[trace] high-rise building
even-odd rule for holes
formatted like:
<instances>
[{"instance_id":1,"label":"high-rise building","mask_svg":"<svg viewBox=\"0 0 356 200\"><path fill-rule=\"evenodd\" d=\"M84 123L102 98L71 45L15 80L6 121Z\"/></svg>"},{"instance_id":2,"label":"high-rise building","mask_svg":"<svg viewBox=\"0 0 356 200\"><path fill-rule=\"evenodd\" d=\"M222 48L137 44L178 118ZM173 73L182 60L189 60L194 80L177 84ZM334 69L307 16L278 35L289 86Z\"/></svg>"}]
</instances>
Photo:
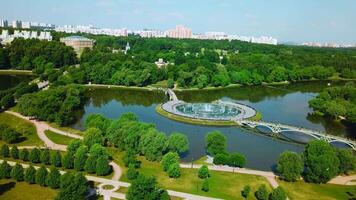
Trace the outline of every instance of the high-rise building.
<instances>
[{"instance_id":1,"label":"high-rise building","mask_svg":"<svg viewBox=\"0 0 356 200\"><path fill-rule=\"evenodd\" d=\"M168 30L167 32L167 36L171 38L180 38L178 39L187 38L192 38L192 33L191 29L188 28L181 25L177 25L175 29Z\"/></svg>"},{"instance_id":2,"label":"high-rise building","mask_svg":"<svg viewBox=\"0 0 356 200\"><path fill-rule=\"evenodd\" d=\"M22 22L17 20L13 20L15 21L12 21L12 27L15 28L22 28Z\"/></svg>"},{"instance_id":3,"label":"high-rise building","mask_svg":"<svg viewBox=\"0 0 356 200\"><path fill-rule=\"evenodd\" d=\"M2 27L7 28L8 26L8 21L7 20L3 20L3 18L0 22L0 27Z\"/></svg>"}]
</instances>

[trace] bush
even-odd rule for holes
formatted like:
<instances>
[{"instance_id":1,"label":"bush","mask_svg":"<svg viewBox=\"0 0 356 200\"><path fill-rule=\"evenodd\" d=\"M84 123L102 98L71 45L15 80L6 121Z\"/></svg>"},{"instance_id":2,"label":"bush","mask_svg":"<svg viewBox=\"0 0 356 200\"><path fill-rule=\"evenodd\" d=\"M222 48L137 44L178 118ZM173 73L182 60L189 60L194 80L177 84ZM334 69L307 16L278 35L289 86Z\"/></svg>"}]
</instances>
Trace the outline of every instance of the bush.
<instances>
[{"instance_id":1,"label":"bush","mask_svg":"<svg viewBox=\"0 0 356 200\"><path fill-rule=\"evenodd\" d=\"M174 163L170 165L168 170L167 173L170 178L177 178L181 176L181 173L179 163Z\"/></svg>"},{"instance_id":2,"label":"bush","mask_svg":"<svg viewBox=\"0 0 356 200\"><path fill-rule=\"evenodd\" d=\"M33 184L36 183L36 170L31 164L26 170L25 172L24 179L27 183Z\"/></svg>"},{"instance_id":3,"label":"bush","mask_svg":"<svg viewBox=\"0 0 356 200\"><path fill-rule=\"evenodd\" d=\"M125 154L123 158L123 161L126 167L130 166L128 165L132 165L136 168L140 168L141 162L142 161L140 161L136 158L136 154L132 151L128 150Z\"/></svg>"},{"instance_id":4,"label":"bush","mask_svg":"<svg viewBox=\"0 0 356 200\"><path fill-rule=\"evenodd\" d=\"M224 165L228 164L229 160L229 158L228 154L224 153L220 153L220 154L215 155L213 161L214 164L217 165Z\"/></svg>"},{"instance_id":5,"label":"bush","mask_svg":"<svg viewBox=\"0 0 356 200\"><path fill-rule=\"evenodd\" d=\"M348 172L356 170L356 158L352 151L354 150L342 149L337 149L337 155L339 159L340 163L340 165L339 169L340 173L342 173L347 174Z\"/></svg>"},{"instance_id":6,"label":"bush","mask_svg":"<svg viewBox=\"0 0 356 200\"><path fill-rule=\"evenodd\" d=\"M278 187L272 191L272 192L269 197L269 200L286 200L287 198L285 191L279 186L280 187Z\"/></svg>"},{"instance_id":7,"label":"bush","mask_svg":"<svg viewBox=\"0 0 356 200\"><path fill-rule=\"evenodd\" d=\"M2 157L9 157L10 152L9 151L9 147L5 144L3 144L1 148L0 153Z\"/></svg>"},{"instance_id":8,"label":"bush","mask_svg":"<svg viewBox=\"0 0 356 200\"><path fill-rule=\"evenodd\" d=\"M265 185L261 185L255 193L255 198L256 196L257 200L268 200L268 193L267 189Z\"/></svg>"},{"instance_id":9,"label":"bush","mask_svg":"<svg viewBox=\"0 0 356 200\"><path fill-rule=\"evenodd\" d=\"M198 177L202 179L206 179L206 178L210 177L208 166L204 165L202 166L201 166L198 172Z\"/></svg>"},{"instance_id":10,"label":"bush","mask_svg":"<svg viewBox=\"0 0 356 200\"><path fill-rule=\"evenodd\" d=\"M41 163L48 165L50 164L50 153L48 149L44 149L41 151L40 158Z\"/></svg>"},{"instance_id":11,"label":"bush","mask_svg":"<svg viewBox=\"0 0 356 200\"><path fill-rule=\"evenodd\" d=\"M251 187L249 185L245 185L247 186L244 186L243 190L241 191L241 195L246 199L247 199L251 190Z\"/></svg>"},{"instance_id":12,"label":"bush","mask_svg":"<svg viewBox=\"0 0 356 200\"><path fill-rule=\"evenodd\" d=\"M297 153L286 151L281 154L278 161L277 168L278 173L280 173L280 178L281 178L287 181L295 181L299 179L303 171L304 167L302 159Z\"/></svg>"},{"instance_id":13,"label":"bush","mask_svg":"<svg viewBox=\"0 0 356 200\"><path fill-rule=\"evenodd\" d=\"M60 183L60 187L56 200L80 200L85 199L85 197L88 193L89 185L88 187L88 182L84 175L82 173L78 173L68 172L61 176Z\"/></svg>"},{"instance_id":14,"label":"bush","mask_svg":"<svg viewBox=\"0 0 356 200\"><path fill-rule=\"evenodd\" d=\"M64 155L62 163L63 164L63 168L64 167L67 169L73 169L74 165L74 155L72 153L68 152Z\"/></svg>"},{"instance_id":15,"label":"bush","mask_svg":"<svg viewBox=\"0 0 356 200\"><path fill-rule=\"evenodd\" d=\"M162 159L162 162L161 163L164 171L167 171L169 169L171 165L175 163L179 163L179 155L177 153L173 152L168 152L170 153L165 154Z\"/></svg>"},{"instance_id":16,"label":"bush","mask_svg":"<svg viewBox=\"0 0 356 200\"><path fill-rule=\"evenodd\" d=\"M12 167L6 162L8 161L3 161L1 165L0 166L0 178L9 178L11 177L11 173Z\"/></svg>"},{"instance_id":17,"label":"bush","mask_svg":"<svg viewBox=\"0 0 356 200\"><path fill-rule=\"evenodd\" d=\"M29 161L29 151L25 148L21 150L20 151L19 158L24 161Z\"/></svg>"},{"instance_id":18,"label":"bush","mask_svg":"<svg viewBox=\"0 0 356 200\"><path fill-rule=\"evenodd\" d=\"M57 151L53 153L52 152L50 161L51 165L52 165L56 167L61 167L62 165L62 157L60 152L58 151Z\"/></svg>"},{"instance_id":19,"label":"bush","mask_svg":"<svg viewBox=\"0 0 356 200\"><path fill-rule=\"evenodd\" d=\"M205 179L203 182L201 190L205 192L208 192L209 190L209 183L208 179Z\"/></svg>"},{"instance_id":20,"label":"bush","mask_svg":"<svg viewBox=\"0 0 356 200\"><path fill-rule=\"evenodd\" d=\"M238 153L233 153L229 155L228 161L228 165L232 167L244 167L245 163L246 163L246 159L245 156L242 155Z\"/></svg>"},{"instance_id":21,"label":"bush","mask_svg":"<svg viewBox=\"0 0 356 200\"><path fill-rule=\"evenodd\" d=\"M91 155L90 155L86 161L85 164L84 168L86 172L91 174L96 172L96 162L97 158Z\"/></svg>"},{"instance_id":22,"label":"bush","mask_svg":"<svg viewBox=\"0 0 356 200\"><path fill-rule=\"evenodd\" d=\"M60 184L60 179L61 175L58 169L52 166L48 175L47 174L46 185L47 185L52 188L54 189L59 188Z\"/></svg>"},{"instance_id":23,"label":"bush","mask_svg":"<svg viewBox=\"0 0 356 200\"><path fill-rule=\"evenodd\" d=\"M36 183L42 186L46 186L46 181L48 172L46 168L43 165L37 170L35 179Z\"/></svg>"},{"instance_id":24,"label":"bush","mask_svg":"<svg viewBox=\"0 0 356 200\"><path fill-rule=\"evenodd\" d=\"M37 148L35 148L31 150L29 157L30 162L35 163L40 163L40 159L41 151Z\"/></svg>"},{"instance_id":25,"label":"bush","mask_svg":"<svg viewBox=\"0 0 356 200\"><path fill-rule=\"evenodd\" d=\"M13 143L17 141L18 141L21 136L21 134L14 130L9 127L7 129L3 130L1 135L1 139L7 143Z\"/></svg>"},{"instance_id":26,"label":"bush","mask_svg":"<svg viewBox=\"0 0 356 200\"><path fill-rule=\"evenodd\" d=\"M78 171L82 171L84 170L84 166L88 156L87 155L88 151L87 147L83 145L79 147L75 154L74 161L74 169Z\"/></svg>"},{"instance_id":27,"label":"bush","mask_svg":"<svg viewBox=\"0 0 356 200\"><path fill-rule=\"evenodd\" d=\"M12 158L14 159L18 159L19 157L19 151L17 147L18 146L13 146L11 149L10 153Z\"/></svg>"},{"instance_id":28,"label":"bush","mask_svg":"<svg viewBox=\"0 0 356 200\"><path fill-rule=\"evenodd\" d=\"M12 169L11 172L11 177L17 181L23 181L24 179L24 170L21 164L17 163L16 164Z\"/></svg>"}]
</instances>

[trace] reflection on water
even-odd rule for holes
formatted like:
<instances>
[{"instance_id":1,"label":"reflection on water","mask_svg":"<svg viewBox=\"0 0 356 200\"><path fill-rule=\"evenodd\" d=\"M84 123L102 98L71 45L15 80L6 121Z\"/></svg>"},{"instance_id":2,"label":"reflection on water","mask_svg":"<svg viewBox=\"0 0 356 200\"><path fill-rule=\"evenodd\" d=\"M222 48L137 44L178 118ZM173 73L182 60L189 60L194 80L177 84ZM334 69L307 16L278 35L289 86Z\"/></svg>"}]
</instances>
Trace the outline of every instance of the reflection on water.
<instances>
[{"instance_id":1,"label":"reflection on water","mask_svg":"<svg viewBox=\"0 0 356 200\"><path fill-rule=\"evenodd\" d=\"M228 145L228 151L238 151L247 156L247 167L265 170L269 170L275 163L280 153L286 150L299 152L303 150L303 146L279 140L256 133L254 131L242 129L237 127L209 127L186 124L170 120L161 116L154 111L157 104L165 102L166 98L163 92L134 91L130 90L114 89L101 89L99 90L92 90L87 93L89 99L81 113L78 113L78 121L72 126L79 129L83 129L83 122L90 113L100 113L110 118L116 118L126 112L132 112L136 113L141 121L156 124L157 128L165 133L170 134L175 131L181 132L187 135L190 143L190 151L182 160L189 161L198 158L205 154L204 139L206 133L215 130L219 130L227 137ZM188 102L211 102L219 99L224 100L237 101L255 108L263 114L263 120L282 123L330 132L334 134L355 138L356 128L347 124L337 123L323 117L311 115L312 111L308 106L308 101L320 91L327 86L327 82L308 82L272 87L261 86L259 87L244 87L210 91L177 92L178 99ZM292 139L293 137L302 141L309 139L297 134L284 133L284 137ZM344 83L331 83L334 85L339 85Z\"/></svg>"},{"instance_id":2,"label":"reflection on water","mask_svg":"<svg viewBox=\"0 0 356 200\"><path fill-rule=\"evenodd\" d=\"M0 75L0 90L4 90L15 86L21 82L22 81L27 81L31 80L31 76L27 76L9 75Z\"/></svg>"}]
</instances>

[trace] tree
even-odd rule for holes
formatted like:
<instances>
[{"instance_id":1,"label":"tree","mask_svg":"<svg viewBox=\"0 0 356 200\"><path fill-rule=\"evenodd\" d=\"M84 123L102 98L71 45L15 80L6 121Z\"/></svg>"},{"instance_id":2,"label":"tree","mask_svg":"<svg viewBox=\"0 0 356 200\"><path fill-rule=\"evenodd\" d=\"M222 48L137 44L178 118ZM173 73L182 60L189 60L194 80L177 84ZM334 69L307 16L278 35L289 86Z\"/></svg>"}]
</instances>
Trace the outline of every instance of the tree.
<instances>
[{"instance_id":1,"label":"tree","mask_svg":"<svg viewBox=\"0 0 356 200\"><path fill-rule=\"evenodd\" d=\"M206 146L208 153L214 156L216 154L225 152L226 146L226 137L218 131L215 131L208 133L205 138L206 142Z\"/></svg>"},{"instance_id":2,"label":"tree","mask_svg":"<svg viewBox=\"0 0 356 200\"><path fill-rule=\"evenodd\" d=\"M158 188L156 180L153 176L148 178L142 175L140 175L134 180L133 180L128 190L126 197L129 200L133 200L152 199L161 199L161 198L164 194L164 192L159 188Z\"/></svg>"},{"instance_id":3,"label":"tree","mask_svg":"<svg viewBox=\"0 0 356 200\"><path fill-rule=\"evenodd\" d=\"M19 156L20 159L24 161L28 161L29 159L29 151L25 148L21 150Z\"/></svg>"},{"instance_id":4,"label":"tree","mask_svg":"<svg viewBox=\"0 0 356 200\"><path fill-rule=\"evenodd\" d=\"M9 147L5 144L3 144L1 148L0 153L2 157L9 157L10 152L9 151Z\"/></svg>"},{"instance_id":5,"label":"tree","mask_svg":"<svg viewBox=\"0 0 356 200\"><path fill-rule=\"evenodd\" d=\"M104 115L98 114L90 114L85 121L85 127L88 131L91 128L95 128L105 133L107 128L108 128L111 122L111 121L103 116Z\"/></svg>"},{"instance_id":6,"label":"tree","mask_svg":"<svg viewBox=\"0 0 356 200\"><path fill-rule=\"evenodd\" d=\"M205 179L204 179L201 190L205 192L208 192L209 190L209 182L207 178Z\"/></svg>"},{"instance_id":7,"label":"tree","mask_svg":"<svg viewBox=\"0 0 356 200\"><path fill-rule=\"evenodd\" d=\"M89 188L88 186L88 182L84 175L82 173L78 173L68 172L61 176L60 183L60 187L56 200L84 200Z\"/></svg>"},{"instance_id":8,"label":"tree","mask_svg":"<svg viewBox=\"0 0 356 200\"><path fill-rule=\"evenodd\" d=\"M9 94L5 96L1 99L0 103L0 107L4 108L2 109L7 109L14 106L15 104L15 100L13 95L11 94Z\"/></svg>"},{"instance_id":9,"label":"tree","mask_svg":"<svg viewBox=\"0 0 356 200\"><path fill-rule=\"evenodd\" d=\"M24 170L21 164L17 163L16 164L12 169L11 172L11 177L17 181L23 181L24 179Z\"/></svg>"},{"instance_id":10,"label":"tree","mask_svg":"<svg viewBox=\"0 0 356 200\"><path fill-rule=\"evenodd\" d=\"M61 175L58 169L57 168L52 166L50 169L50 171L48 175L47 174L46 185L54 189L59 188L60 184L60 179Z\"/></svg>"},{"instance_id":11,"label":"tree","mask_svg":"<svg viewBox=\"0 0 356 200\"><path fill-rule=\"evenodd\" d=\"M76 152L74 158L74 169L78 171L82 171L84 170L85 160L86 162L88 155L87 157L88 150L86 146L80 146Z\"/></svg>"},{"instance_id":12,"label":"tree","mask_svg":"<svg viewBox=\"0 0 356 200\"><path fill-rule=\"evenodd\" d=\"M241 190L241 195L246 199L247 199L251 190L251 187L249 185L245 185L242 191Z\"/></svg>"},{"instance_id":13,"label":"tree","mask_svg":"<svg viewBox=\"0 0 356 200\"><path fill-rule=\"evenodd\" d=\"M233 153L229 155L228 161L228 165L232 167L240 167L240 168L244 166L246 162L246 160L245 156L242 155L238 153Z\"/></svg>"},{"instance_id":14,"label":"tree","mask_svg":"<svg viewBox=\"0 0 356 200\"><path fill-rule=\"evenodd\" d=\"M199 169L198 173L198 177L202 179L206 179L206 178L210 177L210 175L209 170L207 165L202 165Z\"/></svg>"},{"instance_id":15,"label":"tree","mask_svg":"<svg viewBox=\"0 0 356 200\"><path fill-rule=\"evenodd\" d=\"M337 155L339 159L340 163L340 165L339 169L340 173L342 173L347 174L347 173L356 169L356 158L353 154L352 150L344 149L337 149Z\"/></svg>"},{"instance_id":16,"label":"tree","mask_svg":"<svg viewBox=\"0 0 356 200\"><path fill-rule=\"evenodd\" d=\"M229 155L226 153L220 153L216 155L215 154L213 161L214 164L217 165L227 165L229 162Z\"/></svg>"},{"instance_id":17,"label":"tree","mask_svg":"<svg viewBox=\"0 0 356 200\"><path fill-rule=\"evenodd\" d=\"M304 166L302 158L296 153L288 151L285 151L280 155L278 160L277 169L278 173L280 173L280 177L285 180L290 182L291 181L295 181L299 179L304 169Z\"/></svg>"},{"instance_id":18,"label":"tree","mask_svg":"<svg viewBox=\"0 0 356 200\"><path fill-rule=\"evenodd\" d=\"M139 173L136 169L134 165L129 165L129 167L126 175L128 179L128 180L132 180L136 179L139 174Z\"/></svg>"},{"instance_id":19,"label":"tree","mask_svg":"<svg viewBox=\"0 0 356 200\"><path fill-rule=\"evenodd\" d=\"M125 153L125 154L123 158L123 161L126 167L130 166L128 165L132 165L136 168L139 168L141 164L141 160L140 162L136 157L136 155L133 151L129 150Z\"/></svg>"},{"instance_id":20,"label":"tree","mask_svg":"<svg viewBox=\"0 0 356 200\"><path fill-rule=\"evenodd\" d=\"M36 175L36 170L31 164L25 171L24 180L28 183L33 184L37 181L35 181Z\"/></svg>"},{"instance_id":21,"label":"tree","mask_svg":"<svg viewBox=\"0 0 356 200\"><path fill-rule=\"evenodd\" d=\"M279 186L277 188L273 190L269 197L269 200L286 200L287 198L285 191Z\"/></svg>"},{"instance_id":22,"label":"tree","mask_svg":"<svg viewBox=\"0 0 356 200\"><path fill-rule=\"evenodd\" d=\"M97 159L98 157L103 156L109 157L109 155L106 150L106 148L99 144L95 144L91 146L89 152L90 156L92 156Z\"/></svg>"},{"instance_id":23,"label":"tree","mask_svg":"<svg viewBox=\"0 0 356 200\"><path fill-rule=\"evenodd\" d=\"M266 187L263 183L263 185L261 185L255 193L255 196L257 200L268 200L268 192Z\"/></svg>"},{"instance_id":24,"label":"tree","mask_svg":"<svg viewBox=\"0 0 356 200\"><path fill-rule=\"evenodd\" d=\"M303 153L305 164L305 177L304 177L307 182L320 183L325 183L338 174L339 170L340 163L338 158L334 149L328 142L320 140L314 140L306 145L305 149Z\"/></svg>"},{"instance_id":25,"label":"tree","mask_svg":"<svg viewBox=\"0 0 356 200\"><path fill-rule=\"evenodd\" d=\"M64 167L67 169L73 169L74 165L74 155L72 153L68 152L64 155L62 163L63 164L63 168Z\"/></svg>"},{"instance_id":26,"label":"tree","mask_svg":"<svg viewBox=\"0 0 356 200\"><path fill-rule=\"evenodd\" d=\"M38 170L37 170L35 179L36 183L40 185L41 186L46 186L46 181L48 172L46 168L44 168L46 167L42 165Z\"/></svg>"},{"instance_id":27,"label":"tree","mask_svg":"<svg viewBox=\"0 0 356 200\"><path fill-rule=\"evenodd\" d=\"M40 163L40 159L41 151L37 148L35 148L31 150L30 153L29 158L30 162L35 163Z\"/></svg>"},{"instance_id":28,"label":"tree","mask_svg":"<svg viewBox=\"0 0 356 200\"><path fill-rule=\"evenodd\" d=\"M60 152L58 151L57 151L53 153L52 152L50 161L51 165L52 165L56 167L61 167L62 165L62 157Z\"/></svg>"},{"instance_id":29,"label":"tree","mask_svg":"<svg viewBox=\"0 0 356 200\"><path fill-rule=\"evenodd\" d=\"M181 154L188 151L189 149L189 143L186 135L184 135L180 133L175 132L170 135L167 141L167 147L168 151L176 152L179 154Z\"/></svg>"},{"instance_id":30,"label":"tree","mask_svg":"<svg viewBox=\"0 0 356 200\"><path fill-rule=\"evenodd\" d=\"M96 161L96 174L100 176L104 176L110 173L111 169L111 168L109 164L108 158L105 156L100 156Z\"/></svg>"},{"instance_id":31,"label":"tree","mask_svg":"<svg viewBox=\"0 0 356 200\"><path fill-rule=\"evenodd\" d=\"M102 144L103 139L102 138L102 133L99 129L95 128L90 128L84 132L84 138L83 143L89 147L89 149L92 145L97 144Z\"/></svg>"},{"instance_id":32,"label":"tree","mask_svg":"<svg viewBox=\"0 0 356 200\"><path fill-rule=\"evenodd\" d=\"M3 131L1 135L1 139L5 141L7 143L13 143L17 141L21 136L21 134L14 130L10 128L8 128L4 130Z\"/></svg>"},{"instance_id":33,"label":"tree","mask_svg":"<svg viewBox=\"0 0 356 200\"><path fill-rule=\"evenodd\" d=\"M0 178L10 178L11 176L11 171L12 167L6 162L8 161L3 161L1 165L0 166Z\"/></svg>"},{"instance_id":34,"label":"tree","mask_svg":"<svg viewBox=\"0 0 356 200\"><path fill-rule=\"evenodd\" d=\"M180 167L178 162L174 162L176 163L172 163L169 167L167 173L170 178L179 178L181 175Z\"/></svg>"},{"instance_id":35,"label":"tree","mask_svg":"<svg viewBox=\"0 0 356 200\"><path fill-rule=\"evenodd\" d=\"M72 153L72 155L74 155L78 148L82 145L82 141L78 139L75 139L73 140L69 143L67 147L67 151L68 153Z\"/></svg>"},{"instance_id":36,"label":"tree","mask_svg":"<svg viewBox=\"0 0 356 200\"><path fill-rule=\"evenodd\" d=\"M175 163L179 163L179 157L177 153L173 152L169 152L163 156L161 164L163 168L164 171L167 171L170 167L171 165Z\"/></svg>"},{"instance_id":37,"label":"tree","mask_svg":"<svg viewBox=\"0 0 356 200\"><path fill-rule=\"evenodd\" d=\"M14 159L18 159L19 157L19 151L17 147L18 146L13 146L11 149L10 153L12 158Z\"/></svg>"},{"instance_id":38,"label":"tree","mask_svg":"<svg viewBox=\"0 0 356 200\"><path fill-rule=\"evenodd\" d=\"M48 149L44 149L41 151L40 158L41 163L48 165L50 164L50 153Z\"/></svg>"},{"instance_id":39,"label":"tree","mask_svg":"<svg viewBox=\"0 0 356 200\"><path fill-rule=\"evenodd\" d=\"M96 164L97 158L91 155L90 155L86 161L85 164L84 168L86 172L91 174L96 172Z\"/></svg>"}]
</instances>

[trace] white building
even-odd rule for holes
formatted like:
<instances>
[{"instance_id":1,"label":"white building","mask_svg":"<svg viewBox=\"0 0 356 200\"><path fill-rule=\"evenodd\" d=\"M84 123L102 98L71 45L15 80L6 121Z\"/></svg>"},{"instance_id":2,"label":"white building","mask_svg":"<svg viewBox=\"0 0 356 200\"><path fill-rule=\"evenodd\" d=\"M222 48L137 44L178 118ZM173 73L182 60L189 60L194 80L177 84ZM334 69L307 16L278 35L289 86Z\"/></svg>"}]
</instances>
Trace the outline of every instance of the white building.
<instances>
[{"instance_id":1,"label":"white building","mask_svg":"<svg viewBox=\"0 0 356 200\"><path fill-rule=\"evenodd\" d=\"M15 38L34 39L46 40L51 41L52 39L51 33L49 32L43 31L38 35L37 31L24 31L14 30L14 34L10 35L9 36L8 30L3 30L1 36L0 34L0 39L2 40L1 44L8 44L12 42Z\"/></svg>"},{"instance_id":2,"label":"white building","mask_svg":"<svg viewBox=\"0 0 356 200\"><path fill-rule=\"evenodd\" d=\"M55 30L59 32L74 33L87 33L95 35L102 35L121 36L128 36L128 31L126 28L120 29L99 28L95 28L95 27L91 25L87 26L81 26L83 25L75 26L76 27L69 25L63 25L65 26L60 26L55 28Z\"/></svg>"}]
</instances>

